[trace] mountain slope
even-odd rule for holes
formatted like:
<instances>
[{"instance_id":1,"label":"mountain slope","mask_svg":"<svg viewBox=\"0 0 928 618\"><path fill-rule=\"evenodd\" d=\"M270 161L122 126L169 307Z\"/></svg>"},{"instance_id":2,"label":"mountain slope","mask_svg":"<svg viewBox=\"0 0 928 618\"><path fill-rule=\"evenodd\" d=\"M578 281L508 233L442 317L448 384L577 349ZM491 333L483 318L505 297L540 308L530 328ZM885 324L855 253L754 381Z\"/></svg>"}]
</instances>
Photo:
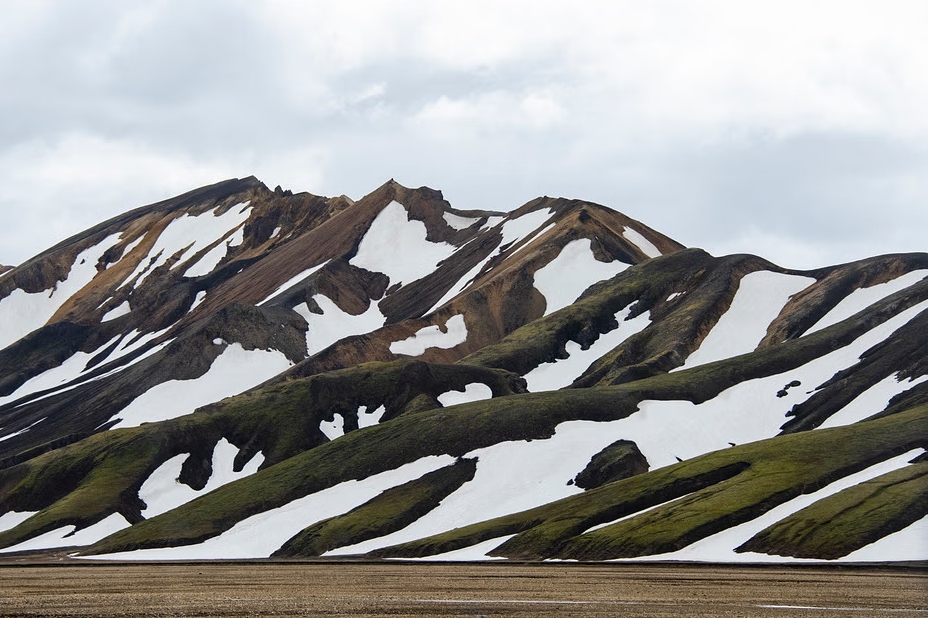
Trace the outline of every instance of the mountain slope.
<instances>
[{"instance_id":1,"label":"mountain slope","mask_svg":"<svg viewBox=\"0 0 928 618\"><path fill-rule=\"evenodd\" d=\"M896 254L810 271L786 270L754 255L714 256L682 245L605 206L559 198L538 198L511 212L455 210L432 188L406 189L392 180L358 201L271 190L251 178L222 182L106 221L0 276L0 307L6 347L0 351L0 553L76 544L87 555L149 559L340 555L594 560L654 556L704 560L925 559L894 540L923 533L928 506L923 489L928 356L928 254Z\"/></svg>"}]
</instances>

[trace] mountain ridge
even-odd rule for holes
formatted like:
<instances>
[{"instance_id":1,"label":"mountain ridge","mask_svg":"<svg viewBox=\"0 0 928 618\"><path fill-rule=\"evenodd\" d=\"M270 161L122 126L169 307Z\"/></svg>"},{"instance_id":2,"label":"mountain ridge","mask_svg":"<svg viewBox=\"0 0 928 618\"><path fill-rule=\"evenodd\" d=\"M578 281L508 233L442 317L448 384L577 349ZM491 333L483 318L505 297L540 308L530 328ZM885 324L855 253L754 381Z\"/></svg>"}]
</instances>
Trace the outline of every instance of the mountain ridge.
<instances>
[{"instance_id":1,"label":"mountain ridge","mask_svg":"<svg viewBox=\"0 0 928 618\"><path fill-rule=\"evenodd\" d=\"M748 254L718 257L687 247L614 210L582 200L539 197L511 211L457 210L434 188L409 189L391 180L356 201L274 189L249 176L218 183L114 217L37 255L0 278L0 313L9 343L0 351L0 553L75 544L81 554L148 559L257 557L275 555L453 556L457 559L605 559L662 555L730 561L806 558L840 561L870 552L886 561L913 559L894 538L922 534L928 503L922 493L928 370L928 253L891 254L805 271L784 268ZM543 523L564 503L596 506L582 524ZM769 524L735 543L730 529L769 519ZM709 521L716 499L744 505ZM835 512L843 507L857 513L857 533ZM629 488L651 498L629 502L620 497ZM893 502L867 487L895 487ZM678 523L688 518L705 522L697 533ZM803 461L810 469L781 476ZM858 443L860 453L834 446Z\"/></svg>"}]
</instances>

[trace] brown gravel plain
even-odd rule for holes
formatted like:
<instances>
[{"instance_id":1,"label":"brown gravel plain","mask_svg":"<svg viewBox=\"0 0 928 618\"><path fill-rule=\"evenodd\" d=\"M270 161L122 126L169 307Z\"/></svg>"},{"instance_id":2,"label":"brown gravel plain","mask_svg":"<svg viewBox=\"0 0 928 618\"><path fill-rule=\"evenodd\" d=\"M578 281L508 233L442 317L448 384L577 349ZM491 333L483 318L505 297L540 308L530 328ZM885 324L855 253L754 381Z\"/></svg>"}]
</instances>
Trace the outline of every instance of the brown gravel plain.
<instances>
[{"instance_id":1,"label":"brown gravel plain","mask_svg":"<svg viewBox=\"0 0 928 618\"><path fill-rule=\"evenodd\" d=\"M506 616L533 617L562 616L753 616L797 618L827 616L928 617L928 573L924 569L805 567L744 567L699 565L565 564L492 564L211 562L175 564L22 564L0 562L0 616Z\"/></svg>"}]
</instances>

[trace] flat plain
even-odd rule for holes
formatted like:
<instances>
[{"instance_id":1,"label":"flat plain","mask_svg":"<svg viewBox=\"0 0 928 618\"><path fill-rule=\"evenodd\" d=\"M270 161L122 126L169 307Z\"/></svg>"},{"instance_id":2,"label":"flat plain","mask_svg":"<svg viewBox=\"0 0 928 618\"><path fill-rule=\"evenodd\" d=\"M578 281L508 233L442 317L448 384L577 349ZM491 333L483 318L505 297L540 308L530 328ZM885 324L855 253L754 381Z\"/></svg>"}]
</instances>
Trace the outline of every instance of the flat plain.
<instances>
[{"instance_id":1,"label":"flat plain","mask_svg":"<svg viewBox=\"0 0 928 618\"><path fill-rule=\"evenodd\" d=\"M0 616L371 616L753 616L797 618L827 616L928 616L928 573L925 569L841 567L723 566L676 564L457 564L329 562L325 563L237 562L132 564L66 563L25 565L8 560L0 564Z\"/></svg>"}]
</instances>

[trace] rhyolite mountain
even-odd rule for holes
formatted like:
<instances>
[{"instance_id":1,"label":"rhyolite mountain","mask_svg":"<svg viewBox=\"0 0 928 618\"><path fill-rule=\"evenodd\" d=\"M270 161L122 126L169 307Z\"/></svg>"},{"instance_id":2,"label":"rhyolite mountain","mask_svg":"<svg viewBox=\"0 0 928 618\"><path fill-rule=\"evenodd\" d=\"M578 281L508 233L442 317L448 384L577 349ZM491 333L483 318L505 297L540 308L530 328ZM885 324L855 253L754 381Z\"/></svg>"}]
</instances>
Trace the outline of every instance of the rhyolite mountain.
<instances>
[{"instance_id":1,"label":"rhyolite mountain","mask_svg":"<svg viewBox=\"0 0 928 618\"><path fill-rule=\"evenodd\" d=\"M793 560L900 561L928 559L928 253L893 254L807 271L788 270L754 255L711 256L606 207L579 200L539 197L513 210L457 210L432 188L408 189L391 180L360 200L269 189L254 177L220 182L103 222L0 274L0 553L67 547L82 558L172 559L343 556L429 559L789 561Z\"/></svg>"}]
</instances>

